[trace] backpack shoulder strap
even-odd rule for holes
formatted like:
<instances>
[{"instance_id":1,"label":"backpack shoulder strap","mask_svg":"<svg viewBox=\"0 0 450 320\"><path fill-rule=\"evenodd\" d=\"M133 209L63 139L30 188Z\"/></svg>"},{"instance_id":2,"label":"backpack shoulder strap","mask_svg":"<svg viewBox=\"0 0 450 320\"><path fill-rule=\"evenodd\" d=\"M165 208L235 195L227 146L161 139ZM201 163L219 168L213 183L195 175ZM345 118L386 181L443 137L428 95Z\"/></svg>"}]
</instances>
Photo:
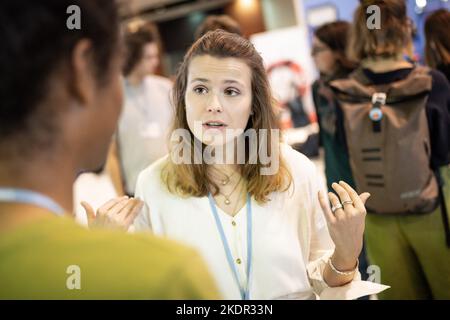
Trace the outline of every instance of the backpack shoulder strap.
<instances>
[{"instance_id":1,"label":"backpack shoulder strap","mask_svg":"<svg viewBox=\"0 0 450 320\"><path fill-rule=\"evenodd\" d=\"M356 80L359 83L363 85L367 86L372 84L372 82L367 76L364 72L362 67L360 66L361 67L356 68L353 72L349 74L349 78Z\"/></svg>"},{"instance_id":2,"label":"backpack shoulder strap","mask_svg":"<svg viewBox=\"0 0 450 320\"><path fill-rule=\"evenodd\" d=\"M388 93L389 98L394 101L401 100L406 100L410 97L414 97L425 94L429 93L431 91L432 83L432 78L430 74L430 68L423 66L416 66L409 74L406 78L395 82L391 84Z\"/></svg>"},{"instance_id":3,"label":"backpack shoulder strap","mask_svg":"<svg viewBox=\"0 0 450 320\"><path fill-rule=\"evenodd\" d=\"M432 81L429 68L424 66L417 66L403 79L389 84L379 85L373 85L368 77L364 73L360 66L345 79L341 79L330 82L330 86L339 100L356 103L370 100L374 93L378 92L382 92L386 93L387 97L386 103L392 104L414 99L420 96L426 95L431 91Z\"/></svg>"},{"instance_id":4,"label":"backpack shoulder strap","mask_svg":"<svg viewBox=\"0 0 450 320\"><path fill-rule=\"evenodd\" d=\"M351 102L358 102L369 101L375 90L370 84L370 80L365 76L360 66L350 74L347 78L339 79L330 82L329 85L339 100Z\"/></svg>"}]
</instances>

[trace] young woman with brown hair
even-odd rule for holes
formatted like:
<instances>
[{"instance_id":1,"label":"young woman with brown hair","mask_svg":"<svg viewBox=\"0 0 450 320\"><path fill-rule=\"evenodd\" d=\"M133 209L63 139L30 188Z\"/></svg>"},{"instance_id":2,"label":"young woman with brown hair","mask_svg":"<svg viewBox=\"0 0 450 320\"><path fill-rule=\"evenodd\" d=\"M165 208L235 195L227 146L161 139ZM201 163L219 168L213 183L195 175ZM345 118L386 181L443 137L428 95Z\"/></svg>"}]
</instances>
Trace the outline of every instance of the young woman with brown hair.
<instances>
[{"instance_id":1,"label":"young woman with brown hair","mask_svg":"<svg viewBox=\"0 0 450 320\"><path fill-rule=\"evenodd\" d=\"M176 111L173 145L170 156L163 158L142 172L137 180L136 195L147 204L134 223L135 230L147 230L188 244L198 249L206 260L216 280L223 297L227 299L313 299L317 293L325 298L354 298L380 291L384 286L358 281L357 261L362 245L365 212L364 203L369 194L359 195L345 182L333 184L333 188L340 195L329 194L333 207L331 211L325 194L318 196L319 188L315 167L306 157L280 142L273 109L273 101L262 59L249 41L235 34L218 30L208 33L195 42L186 55L176 77L173 98ZM230 161L220 161L218 156L224 148L227 156L231 153ZM244 150L243 158L239 158L239 150ZM354 294L350 294L350 288L355 289ZM268 155L269 161L261 155Z\"/></svg>"}]
</instances>

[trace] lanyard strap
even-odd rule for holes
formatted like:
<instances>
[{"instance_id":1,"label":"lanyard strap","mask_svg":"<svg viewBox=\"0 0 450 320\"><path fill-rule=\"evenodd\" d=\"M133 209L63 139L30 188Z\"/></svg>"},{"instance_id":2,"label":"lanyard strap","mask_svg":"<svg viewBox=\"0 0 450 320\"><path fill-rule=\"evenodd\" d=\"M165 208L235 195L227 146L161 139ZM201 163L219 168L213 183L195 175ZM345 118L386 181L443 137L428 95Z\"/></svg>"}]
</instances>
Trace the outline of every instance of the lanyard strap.
<instances>
[{"instance_id":1,"label":"lanyard strap","mask_svg":"<svg viewBox=\"0 0 450 320\"><path fill-rule=\"evenodd\" d=\"M64 214L65 210L52 199L42 194L32 191L24 189L10 188L0 188L0 202L12 202L30 204L46 209L57 215L61 216Z\"/></svg>"},{"instance_id":2,"label":"lanyard strap","mask_svg":"<svg viewBox=\"0 0 450 320\"><path fill-rule=\"evenodd\" d=\"M251 199L249 194L247 194L247 266L246 270L247 276L247 283L246 288L243 288L239 279L239 275L234 263L230 248L224 232L224 230L218 214L217 209L212 196L209 192L208 197L212 213L215 219L216 225L220 235L226 256L236 282L239 288L242 300L249 300L250 298L249 294L250 284L251 265L252 257L252 214Z\"/></svg>"}]
</instances>

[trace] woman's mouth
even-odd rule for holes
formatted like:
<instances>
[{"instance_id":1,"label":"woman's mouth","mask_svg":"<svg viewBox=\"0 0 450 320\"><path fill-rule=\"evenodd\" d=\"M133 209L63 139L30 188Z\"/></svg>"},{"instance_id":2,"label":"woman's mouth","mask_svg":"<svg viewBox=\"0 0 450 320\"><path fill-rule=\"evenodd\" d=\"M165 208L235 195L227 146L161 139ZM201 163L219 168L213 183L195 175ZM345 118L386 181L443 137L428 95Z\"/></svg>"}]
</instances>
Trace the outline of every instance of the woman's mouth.
<instances>
[{"instance_id":1,"label":"woman's mouth","mask_svg":"<svg viewBox=\"0 0 450 320\"><path fill-rule=\"evenodd\" d=\"M203 123L203 127L206 129L215 129L222 130L226 128L227 126L226 124L220 121L208 121Z\"/></svg>"}]
</instances>

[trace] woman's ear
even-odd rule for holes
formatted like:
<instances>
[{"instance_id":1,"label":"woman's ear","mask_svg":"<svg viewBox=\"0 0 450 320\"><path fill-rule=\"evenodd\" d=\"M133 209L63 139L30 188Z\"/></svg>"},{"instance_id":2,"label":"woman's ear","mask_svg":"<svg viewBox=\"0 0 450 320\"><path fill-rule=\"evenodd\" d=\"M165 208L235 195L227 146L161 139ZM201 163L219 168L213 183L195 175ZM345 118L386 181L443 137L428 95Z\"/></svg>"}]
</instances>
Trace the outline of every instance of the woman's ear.
<instances>
[{"instance_id":1,"label":"woman's ear","mask_svg":"<svg viewBox=\"0 0 450 320\"><path fill-rule=\"evenodd\" d=\"M68 79L73 83L69 84L73 95L78 100L81 105L89 105L94 99L96 85L95 72L92 61L92 42L86 39L82 39L73 48L71 59L71 65L72 77Z\"/></svg>"}]
</instances>

